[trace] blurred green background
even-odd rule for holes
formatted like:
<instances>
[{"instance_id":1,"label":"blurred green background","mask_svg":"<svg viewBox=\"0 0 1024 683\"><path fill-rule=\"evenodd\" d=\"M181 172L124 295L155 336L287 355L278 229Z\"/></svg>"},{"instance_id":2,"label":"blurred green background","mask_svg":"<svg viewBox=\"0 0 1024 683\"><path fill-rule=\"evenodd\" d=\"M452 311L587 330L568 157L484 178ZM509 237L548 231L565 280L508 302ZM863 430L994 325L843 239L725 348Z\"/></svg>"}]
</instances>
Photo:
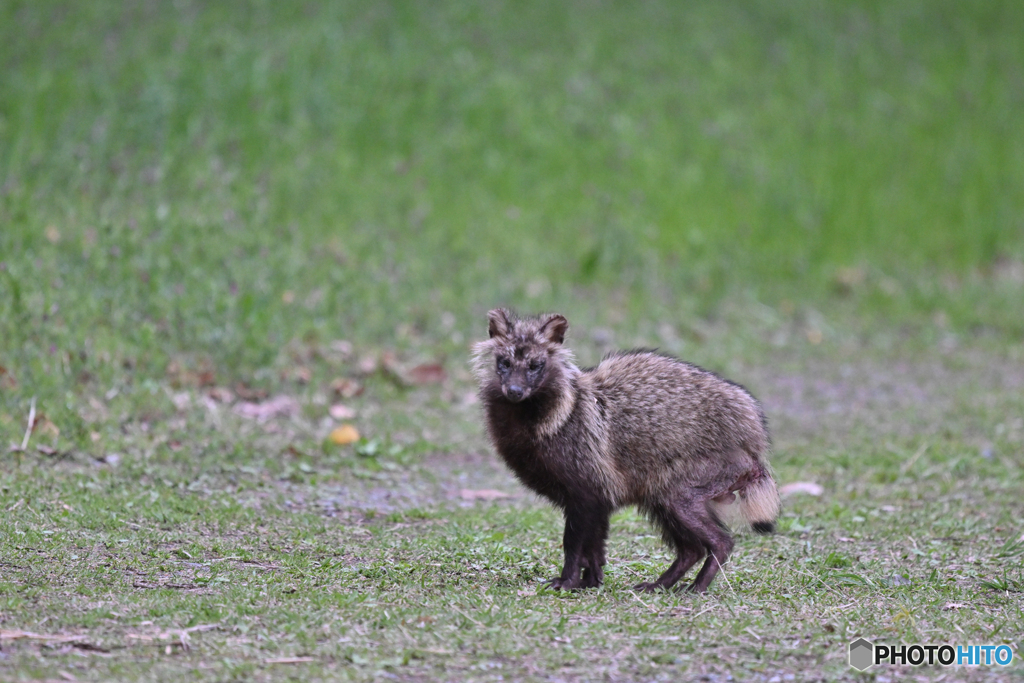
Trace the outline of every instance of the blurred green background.
<instances>
[{"instance_id":1,"label":"blurred green background","mask_svg":"<svg viewBox=\"0 0 1024 683\"><path fill-rule=\"evenodd\" d=\"M29 395L69 396L121 376L160 378L176 357L212 363L221 381L261 376L291 339L316 344L339 338L395 349L415 346L460 359L491 305L560 310L580 329L635 330L643 342L664 322L686 330L726 318L737 334L765 319L823 318L838 335L899 328L911 340L930 344L932 328L1018 340L1024 325L1024 4L1017 2L464 2L4 2L0 3L0 358L3 406L20 416Z\"/></svg>"}]
</instances>

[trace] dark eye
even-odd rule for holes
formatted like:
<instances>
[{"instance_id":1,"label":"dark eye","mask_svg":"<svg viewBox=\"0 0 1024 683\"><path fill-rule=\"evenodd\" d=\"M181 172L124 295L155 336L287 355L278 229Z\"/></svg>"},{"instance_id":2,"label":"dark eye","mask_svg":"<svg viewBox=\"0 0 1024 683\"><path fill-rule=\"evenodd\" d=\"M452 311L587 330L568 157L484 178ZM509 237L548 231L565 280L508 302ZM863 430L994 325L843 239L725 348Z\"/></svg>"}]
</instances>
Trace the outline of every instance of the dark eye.
<instances>
[{"instance_id":1,"label":"dark eye","mask_svg":"<svg viewBox=\"0 0 1024 683\"><path fill-rule=\"evenodd\" d=\"M529 370L532 372L537 372L545 366L543 361L534 360L529 363Z\"/></svg>"},{"instance_id":2,"label":"dark eye","mask_svg":"<svg viewBox=\"0 0 1024 683\"><path fill-rule=\"evenodd\" d=\"M503 370L507 370L511 365L510 361L506 358L497 358L497 364L498 368Z\"/></svg>"}]
</instances>

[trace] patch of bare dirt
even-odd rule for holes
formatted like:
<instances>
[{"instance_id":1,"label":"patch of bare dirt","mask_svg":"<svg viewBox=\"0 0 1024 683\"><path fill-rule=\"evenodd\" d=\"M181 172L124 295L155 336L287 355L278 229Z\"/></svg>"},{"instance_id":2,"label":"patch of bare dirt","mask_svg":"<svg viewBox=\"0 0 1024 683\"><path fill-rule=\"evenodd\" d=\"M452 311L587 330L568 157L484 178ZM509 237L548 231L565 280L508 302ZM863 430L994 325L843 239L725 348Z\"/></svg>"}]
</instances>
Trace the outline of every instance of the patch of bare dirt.
<instances>
[{"instance_id":1,"label":"patch of bare dirt","mask_svg":"<svg viewBox=\"0 0 1024 683\"><path fill-rule=\"evenodd\" d=\"M853 359L839 364L816 361L807 362L793 371L781 371L771 368L755 369L752 374L777 439L800 438L821 439L833 445L840 445L853 429L870 433L881 439L908 438L936 433L955 421L963 422L964 405L999 408L1024 392L1024 366L1006 363L980 353L959 355L953 358L935 357L925 359L882 362L872 359Z\"/></svg>"},{"instance_id":2,"label":"patch of bare dirt","mask_svg":"<svg viewBox=\"0 0 1024 683\"><path fill-rule=\"evenodd\" d=\"M964 436L984 444L994 414L1008 414L1010 429L1015 429L1012 418L1024 403L1024 365L1009 363L980 351L950 355L937 352L926 357L891 360L863 357L834 362L822 359L790 358L744 370L736 379L756 390L771 423L778 458L797 444L811 443L822 449L862 448L865 438L880 444L932 438L953 425ZM294 510L317 510L330 517L344 516L346 509L386 513L417 508L503 504L532 504L537 498L517 482L480 434L467 439L463 434L458 453L433 453L411 467L378 472L354 471L345 474L342 483L322 483L316 486L280 481L272 489L285 495L284 507ZM510 497L464 495L466 490L508 493ZM480 410L479 406L457 406L451 410Z\"/></svg>"}]
</instances>

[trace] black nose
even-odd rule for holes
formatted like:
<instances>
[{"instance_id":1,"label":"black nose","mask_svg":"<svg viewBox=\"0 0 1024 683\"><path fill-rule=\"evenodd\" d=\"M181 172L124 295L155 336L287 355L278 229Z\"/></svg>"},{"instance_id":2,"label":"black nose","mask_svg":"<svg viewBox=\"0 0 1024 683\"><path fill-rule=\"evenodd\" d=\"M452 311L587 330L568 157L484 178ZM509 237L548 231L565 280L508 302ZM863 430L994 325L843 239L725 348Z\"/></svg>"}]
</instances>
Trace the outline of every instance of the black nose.
<instances>
[{"instance_id":1,"label":"black nose","mask_svg":"<svg viewBox=\"0 0 1024 683\"><path fill-rule=\"evenodd\" d=\"M523 399L524 393L524 389L517 385L511 385L507 387L506 394L507 398L515 403Z\"/></svg>"}]
</instances>

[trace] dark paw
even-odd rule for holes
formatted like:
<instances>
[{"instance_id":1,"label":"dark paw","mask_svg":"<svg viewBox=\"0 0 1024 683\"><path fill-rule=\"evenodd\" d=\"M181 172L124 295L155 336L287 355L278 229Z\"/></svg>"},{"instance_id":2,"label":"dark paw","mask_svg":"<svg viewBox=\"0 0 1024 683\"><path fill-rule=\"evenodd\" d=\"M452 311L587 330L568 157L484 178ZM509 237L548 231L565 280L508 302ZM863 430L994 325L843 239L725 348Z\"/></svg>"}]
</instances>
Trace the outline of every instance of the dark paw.
<instances>
[{"instance_id":1,"label":"dark paw","mask_svg":"<svg viewBox=\"0 0 1024 683\"><path fill-rule=\"evenodd\" d=\"M651 593L665 591L666 589L663 584L656 582L645 582L637 584L632 589L639 592Z\"/></svg>"},{"instance_id":2,"label":"dark paw","mask_svg":"<svg viewBox=\"0 0 1024 683\"><path fill-rule=\"evenodd\" d=\"M579 588L590 588L599 587L603 582L603 576L588 569L583 572L581 580L579 584Z\"/></svg>"},{"instance_id":3,"label":"dark paw","mask_svg":"<svg viewBox=\"0 0 1024 683\"><path fill-rule=\"evenodd\" d=\"M580 588L580 580L573 580L563 579L560 577L556 577L549 580L543 584L543 588L559 591L563 590L568 591L575 590Z\"/></svg>"}]
</instances>

